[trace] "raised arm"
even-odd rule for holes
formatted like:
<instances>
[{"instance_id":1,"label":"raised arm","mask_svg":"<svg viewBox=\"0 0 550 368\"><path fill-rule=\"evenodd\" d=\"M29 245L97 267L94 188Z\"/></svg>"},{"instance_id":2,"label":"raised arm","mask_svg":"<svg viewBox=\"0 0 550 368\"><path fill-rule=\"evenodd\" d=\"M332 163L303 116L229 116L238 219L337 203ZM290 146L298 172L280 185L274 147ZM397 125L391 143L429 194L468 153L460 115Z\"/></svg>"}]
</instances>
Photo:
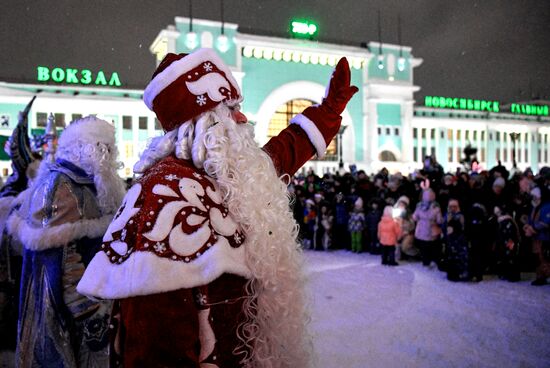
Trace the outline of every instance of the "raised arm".
<instances>
[{"instance_id":1,"label":"raised arm","mask_svg":"<svg viewBox=\"0 0 550 368\"><path fill-rule=\"evenodd\" d=\"M263 148L271 157L278 173L292 175L308 160L316 153L320 157L324 156L327 146L338 132L341 124L341 115L352 96L358 91L357 87L350 85L351 77L349 65L346 58L341 58L332 75L327 92L321 104L308 107L301 113L291 118L290 125L277 136L272 138Z\"/></svg>"}]
</instances>

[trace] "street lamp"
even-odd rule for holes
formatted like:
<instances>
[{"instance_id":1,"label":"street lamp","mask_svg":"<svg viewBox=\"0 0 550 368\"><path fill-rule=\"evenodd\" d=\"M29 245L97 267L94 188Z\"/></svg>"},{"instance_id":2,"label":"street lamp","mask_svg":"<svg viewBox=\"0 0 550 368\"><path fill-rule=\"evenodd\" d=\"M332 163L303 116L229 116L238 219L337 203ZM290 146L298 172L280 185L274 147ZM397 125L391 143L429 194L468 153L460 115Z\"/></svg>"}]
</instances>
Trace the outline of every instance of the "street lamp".
<instances>
[{"instance_id":1,"label":"street lamp","mask_svg":"<svg viewBox=\"0 0 550 368\"><path fill-rule=\"evenodd\" d=\"M516 161L516 140L520 139L520 133L511 132L513 133L509 133L509 135L511 139L513 148L512 155L512 160L514 170L517 166Z\"/></svg>"},{"instance_id":2,"label":"street lamp","mask_svg":"<svg viewBox=\"0 0 550 368\"><path fill-rule=\"evenodd\" d=\"M339 154L339 169L342 169L344 165L343 161L343 157L342 138L343 134L347 128L347 125L341 125L338 134L338 142L339 150L338 148Z\"/></svg>"}]
</instances>

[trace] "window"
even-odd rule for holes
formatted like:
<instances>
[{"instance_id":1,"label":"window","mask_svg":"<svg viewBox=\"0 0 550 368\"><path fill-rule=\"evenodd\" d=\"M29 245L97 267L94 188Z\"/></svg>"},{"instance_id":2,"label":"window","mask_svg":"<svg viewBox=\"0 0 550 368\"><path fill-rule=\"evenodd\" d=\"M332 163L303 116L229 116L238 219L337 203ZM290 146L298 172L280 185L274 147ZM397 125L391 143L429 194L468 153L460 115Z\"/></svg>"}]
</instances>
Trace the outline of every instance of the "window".
<instances>
[{"instance_id":1,"label":"window","mask_svg":"<svg viewBox=\"0 0 550 368\"><path fill-rule=\"evenodd\" d=\"M431 133L430 135L431 139L435 139L435 129L431 129Z\"/></svg>"},{"instance_id":2,"label":"window","mask_svg":"<svg viewBox=\"0 0 550 368\"><path fill-rule=\"evenodd\" d=\"M524 162L528 163L529 161L528 149L526 149L528 148L524 149Z\"/></svg>"},{"instance_id":3,"label":"window","mask_svg":"<svg viewBox=\"0 0 550 368\"><path fill-rule=\"evenodd\" d=\"M448 162L452 162L453 161L452 158L452 149L450 146L448 149L448 159L447 157Z\"/></svg>"},{"instance_id":4,"label":"window","mask_svg":"<svg viewBox=\"0 0 550 368\"><path fill-rule=\"evenodd\" d=\"M440 138L443 139L444 139L444 135L445 137L444 132L443 130L441 131L440 132Z\"/></svg>"},{"instance_id":5,"label":"window","mask_svg":"<svg viewBox=\"0 0 550 368\"><path fill-rule=\"evenodd\" d=\"M500 151L498 148L495 153L495 159L498 161L500 161Z\"/></svg>"},{"instance_id":6,"label":"window","mask_svg":"<svg viewBox=\"0 0 550 368\"><path fill-rule=\"evenodd\" d=\"M544 162L548 162L548 151L546 148L544 151Z\"/></svg>"},{"instance_id":7,"label":"window","mask_svg":"<svg viewBox=\"0 0 550 368\"><path fill-rule=\"evenodd\" d=\"M457 140L461 140L461 130L457 130L456 133L456 138Z\"/></svg>"},{"instance_id":8,"label":"window","mask_svg":"<svg viewBox=\"0 0 550 368\"><path fill-rule=\"evenodd\" d=\"M435 158L435 147L431 147L430 152L433 158L434 156Z\"/></svg>"},{"instance_id":9,"label":"window","mask_svg":"<svg viewBox=\"0 0 550 368\"><path fill-rule=\"evenodd\" d=\"M421 149L422 159L423 161L426 156L426 147L422 147Z\"/></svg>"},{"instance_id":10,"label":"window","mask_svg":"<svg viewBox=\"0 0 550 368\"><path fill-rule=\"evenodd\" d=\"M508 161L508 153L506 148L504 148L503 151L503 160L504 162Z\"/></svg>"},{"instance_id":11,"label":"window","mask_svg":"<svg viewBox=\"0 0 550 368\"><path fill-rule=\"evenodd\" d=\"M480 158L482 162L485 162L485 148L481 148L480 155L481 157Z\"/></svg>"},{"instance_id":12,"label":"window","mask_svg":"<svg viewBox=\"0 0 550 368\"><path fill-rule=\"evenodd\" d=\"M423 128L421 130L421 138L424 139L426 138L426 130L427 129Z\"/></svg>"},{"instance_id":13,"label":"window","mask_svg":"<svg viewBox=\"0 0 550 368\"><path fill-rule=\"evenodd\" d=\"M414 162L418 162L419 161L418 158L418 151L416 145L413 150L413 160Z\"/></svg>"},{"instance_id":14,"label":"window","mask_svg":"<svg viewBox=\"0 0 550 368\"><path fill-rule=\"evenodd\" d=\"M450 141L454 140L453 139L453 131L452 129L448 129L447 132L447 139Z\"/></svg>"},{"instance_id":15,"label":"window","mask_svg":"<svg viewBox=\"0 0 550 368\"><path fill-rule=\"evenodd\" d=\"M394 133L397 137L399 134L399 128L394 128Z\"/></svg>"},{"instance_id":16,"label":"window","mask_svg":"<svg viewBox=\"0 0 550 368\"><path fill-rule=\"evenodd\" d=\"M469 139L470 132L471 131L467 130L465 132L465 140L468 141Z\"/></svg>"},{"instance_id":17,"label":"window","mask_svg":"<svg viewBox=\"0 0 550 368\"><path fill-rule=\"evenodd\" d=\"M122 120L123 129L130 130L132 129L132 117L130 116L124 116L123 115Z\"/></svg>"},{"instance_id":18,"label":"window","mask_svg":"<svg viewBox=\"0 0 550 368\"><path fill-rule=\"evenodd\" d=\"M138 122L140 131L141 130L147 130L147 117L140 116Z\"/></svg>"},{"instance_id":19,"label":"window","mask_svg":"<svg viewBox=\"0 0 550 368\"><path fill-rule=\"evenodd\" d=\"M379 136L382 135L382 128L380 127L378 127L377 130Z\"/></svg>"},{"instance_id":20,"label":"window","mask_svg":"<svg viewBox=\"0 0 550 368\"><path fill-rule=\"evenodd\" d=\"M71 117L71 123L82 118L82 114L72 114Z\"/></svg>"},{"instance_id":21,"label":"window","mask_svg":"<svg viewBox=\"0 0 550 368\"><path fill-rule=\"evenodd\" d=\"M37 127L46 127L47 121L47 114L45 113L37 112L36 115L36 119Z\"/></svg>"},{"instance_id":22,"label":"window","mask_svg":"<svg viewBox=\"0 0 550 368\"><path fill-rule=\"evenodd\" d=\"M548 141L548 134L545 134L544 137L544 143L546 144Z\"/></svg>"},{"instance_id":23,"label":"window","mask_svg":"<svg viewBox=\"0 0 550 368\"><path fill-rule=\"evenodd\" d=\"M385 129L386 133L387 136L391 135L391 129L389 128L387 128Z\"/></svg>"},{"instance_id":24,"label":"window","mask_svg":"<svg viewBox=\"0 0 550 368\"><path fill-rule=\"evenodd\" d=\"M131 143L126 143L125 146L125 157L128 158L132 158L133 156L133 144Z\"/></svg>"},{"instance_id":25,"label":"window","mask_svg":"<svg viewBox=\"0 0 550 368\"><path fill-rule=\"evenodd\" d=\"M9 172L10 171L6 168L3 168L2 171L2 176L4 176L4 177L8 176Z\"/></svg>"},{"instance_id":26,"label":"window","mask_svg":"<svg viewBox=\"0 0 550 368\"><path fill-rule=\"evenodd\" d=\"M418 135L418 130L417 128L413 128L413 138L416 139Z\"/></svg>"},{"instance_id":27,"label":"window","mask_svg":"<svg viewBox=\"0 0 550 368\"><path fill-rule=\"evenodd\" d=\"M477 132L478 133L477 131L473 131L473 140L476 141L477 141L477 136L478 136Z\"/></svg>"},{"instance_id":28,"label":"window","mask_svg":"<svg viewBox=\"0 0 550 368\"><path fill-rule=\"evenodd\" d=\"M537 158L538 162L541 162L542 161L542 157L541 150L539 147L538 152Z\"/></svg>"},{"instance_id":29,"label":"window","mask_svg":"<svg viewBox=\"0 0 550 368\"><path fill-rule=\"evenodd\" d=\"M155 116L154 123L155 130L163 130L159 120L158 120Z\"/></svg>"},{"instance_id":30,"label":"window","mask_svg":"<svg viewBox=\"0 0 550 368\"><path fill-rule=\"evenodd\" d=\"M538 134L537 135L539 145L541 142L542 136L540 133Z\"/></svg>"},{"instance_id":31,"label":"window","mask_svg":"<svg viewBox=\"0 0 550 368\"><path fill-rule=\"evenodd\" d=\"M65 114L63 113L55 113L54 116L55 123L56 127L61 127L61 128L65 127Z\"/></svg>"},{"instance_id":32,"label":"window","mask_svg":"<svg viewBox=\"0 0 550 368\"><path fill-rule=\"evenodd\" d=\"M496 132L496 141L500 141L500 132Z\"/></svg>"}]
</instances>

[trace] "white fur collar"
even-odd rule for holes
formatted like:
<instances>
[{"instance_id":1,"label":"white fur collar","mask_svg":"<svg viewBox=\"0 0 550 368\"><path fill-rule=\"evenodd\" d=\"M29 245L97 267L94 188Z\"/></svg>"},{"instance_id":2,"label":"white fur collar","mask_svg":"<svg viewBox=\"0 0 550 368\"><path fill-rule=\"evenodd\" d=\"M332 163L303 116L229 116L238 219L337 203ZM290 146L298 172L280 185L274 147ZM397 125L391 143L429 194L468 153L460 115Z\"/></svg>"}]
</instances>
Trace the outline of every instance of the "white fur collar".
<instances>
[{"instance_id":1,"label":"white fur collar","mask_svg":"<svg viewBox=\"0 0 550 368\"><path fill-rule=\"evenodd\" d=\"M75 240L85 237L94 238L103 236L112 219L113 215L108 215L94 219L85 219L74 222L51 227L41 228L31 226L15 212L8 219L7 227L9 233L20 241L26 249L37 251L60 247L64 246Z\"/></svg>"}]
</instances>

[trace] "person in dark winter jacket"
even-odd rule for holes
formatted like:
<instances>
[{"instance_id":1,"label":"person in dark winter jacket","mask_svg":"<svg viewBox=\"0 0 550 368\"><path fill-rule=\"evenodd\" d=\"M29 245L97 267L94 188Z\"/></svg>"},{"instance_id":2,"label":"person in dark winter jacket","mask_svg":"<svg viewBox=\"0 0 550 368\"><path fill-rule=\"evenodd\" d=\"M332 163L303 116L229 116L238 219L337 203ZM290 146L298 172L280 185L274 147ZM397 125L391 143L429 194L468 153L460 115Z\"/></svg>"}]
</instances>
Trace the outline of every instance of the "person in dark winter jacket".
<instances>
[{"instance_id":1,"label":"person in dark winter jacket","mask_svg":"<svg viewBox=\"0 0 550 368\"><path fill-rule=\"evenodd\" d=\"M479 282L483 280L483 275L486 269L490 250L490 242L491 236L489 233L489 225L488 216L485 207L479 203L474 203L469 212L468 220L466 226L466 231L468 239L470 239L470 274L474 280Z\"/></svg>"},{"instance_id":2,"label":"person in dark winter jacket","mask_svg":"<svg viewBox=\"0 0 550 368\"><path fill-rule=\"evenodd\" d=\"M335 241L332 247L346 249L350 248L350 235L347 229L348 227L348 222L349 218L347 204L343 193L341 191L335 195L333 209L334 218L333 231L333 237Z\"/></svg>"},{"instance_id":3,"label":"person in dark winter jacket","mask_svg":"<svg viewBox=\"0 0 550 368\"><path fill-rule=\"evenodd\" d=\"M448 281L467 281L469 276L468 269L468 242L464 233L463 223L460 216L453 216L448 219L446 230L446 246L445 250L446 256L446 268Z\"/></svg>"},{"instance_id":4,"label":"person in dark winter jacket","mask_svg":"<svg viewBox=\"0 0 550 368\"><path fill-rule=\"evenodd\" d=\"M498 205L494 207L494 212L497 217L498 228L497 230L495 246L496 258L496 270L499 278L507 280L512 282L520 280L519 259L518 260L520 239L519 230L513 218L505 206L499 207Z\"/></svg>"},{"instance_id":5,"label":"person in dark winter jacket","mask_svg":"<svg viewBox=\"0 0 550 368\"><path fill-rule=\"evenodd\" d=\"M380 204L377 199L373 199L370 203L370 209L366 215L366 229L368 238L367 243L368 251L372 254L380 254L381 251L377 233L378 231L378 225L380 221L382 216L382 212Z\"/></svg>"}]
</instances>

